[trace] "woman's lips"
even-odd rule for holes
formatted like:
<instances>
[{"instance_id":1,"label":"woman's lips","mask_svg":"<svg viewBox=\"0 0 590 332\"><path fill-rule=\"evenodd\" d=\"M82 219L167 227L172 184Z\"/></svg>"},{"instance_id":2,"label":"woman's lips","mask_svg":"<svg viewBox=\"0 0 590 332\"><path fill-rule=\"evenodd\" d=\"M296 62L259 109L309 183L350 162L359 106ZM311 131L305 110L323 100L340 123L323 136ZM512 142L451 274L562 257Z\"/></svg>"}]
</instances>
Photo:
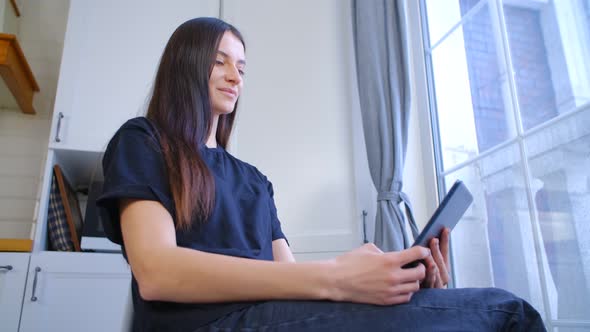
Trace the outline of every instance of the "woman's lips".
<instances>
[{"instance_id":1,"label":"woman's lips","mask_svg":"<svg viewBox=\"0 0 590 332\"><path fill-rule=\"evenodd\" d=\"M226 95L231 97L234 98L237 96L237 92L231 89L223 88L217 89L222 92Z\"/></svg>"}]
</instances>

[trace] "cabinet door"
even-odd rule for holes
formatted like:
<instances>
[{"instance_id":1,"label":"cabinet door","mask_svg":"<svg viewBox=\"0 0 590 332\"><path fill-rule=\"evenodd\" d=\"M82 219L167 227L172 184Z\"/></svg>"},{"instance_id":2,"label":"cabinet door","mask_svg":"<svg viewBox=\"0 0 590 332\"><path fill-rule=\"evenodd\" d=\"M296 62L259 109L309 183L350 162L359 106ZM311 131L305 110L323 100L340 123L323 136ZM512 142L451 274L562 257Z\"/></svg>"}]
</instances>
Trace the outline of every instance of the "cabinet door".
<instances>
[{"instance_id":1,"label":"cabinet door","mask_svg":"<svg viewBox=\"0 0 590 332\"><path fill-rule=\"evenodd\" d=\"M13 332L18 331L21 308L27 273L30 253L0 253L0 331Z\"/></svg>"},{"instance_id":2,"label":"cabinet door","mask_svg":"<svg viewBox=\"0 0 590 332\"><path fill-rule=\"evenodd\" d=\"M150 0L131 0L127 1L111 0L91 1L71 0L55 104L50 147L94 151L102 151L118 127L128 119L137 115L145 107L161 54L169 37L178 25L191 18L202 16L218 17L219 7L219 0L177 0L172 3L164 1Z\"/></svg>"},{"instance_id":3,"label":"cabinet door","mask_svg":"<svg viewBox=\"0 0 590 332\"><path fill-rule=\"evenodd\" d=\"M354 66L350 5L349 1L334 0L318 1L314 0L282 1L252 0L224 0L222 18L233 24L246 36L246 73L243 94L240 99L234 149L238 157L257 166L273 183L278 214L293 251L298 253L346 251L362 244L362 209L371 210L369 204L363 204L363 199L371 203L368 196L358 195L358 188L365 184L354 163L366 161L361 131L355 78L352 74Z\"/></svg>"},{"instance_id":4,"label":"cabinet door","mask_svg":"<svg viewBox=\"0 0 590 332\"><path fill-rule=\"evenodd\" d=\"M30 266L27 286L24 298L20 332L37 331L102 331L122 331L128 314L127 308L130 285L130 272L128 266L120 254L70 253L47 252L32 255Z\"/></svg>"}]
</instances>

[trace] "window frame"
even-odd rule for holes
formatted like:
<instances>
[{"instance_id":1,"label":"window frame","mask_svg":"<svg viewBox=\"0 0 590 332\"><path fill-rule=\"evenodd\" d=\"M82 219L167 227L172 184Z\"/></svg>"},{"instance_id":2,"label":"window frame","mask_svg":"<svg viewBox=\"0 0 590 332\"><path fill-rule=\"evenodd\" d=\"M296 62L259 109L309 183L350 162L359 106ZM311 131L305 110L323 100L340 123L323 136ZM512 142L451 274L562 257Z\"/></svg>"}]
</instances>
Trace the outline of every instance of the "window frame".
<instances>
[{"instance_id":1,"label":"window frame","mask_svg":"<svg viewBox=\"0 0 590 332\"><path fill-rule=\"evenodd\" d=\"M445 176L474 164L489 155L513 144L517 145L521 159L522 175L525 182L529 216L533 233L533 238L538 267L541 272L539 276L544 309L542 313L547 329L551 331L555 327L590 327L590 320L581 320L553 319L551 313L551 305L548 293L548 283L544 275L548 273L542 263L544 243L540 235L540 227L532 186L533 177L527 152L526 139L545 129L550 128L582 112L590 110L590 102L555 117L534 127L525 130L523 126L514 73L505 73L509 92L510 105L514 119L516 134L507 140L484 151L480 151L473 157L445 170L443 166L441 139L437 116L436 90L433 72L432 51L441 44L468 19L478 12L482 7L487 5L494 25L495 33L499 38L497 46L501 54L504 68L513 68L509 45L508 33L503 6L511 3L507 1L497 0L480 0L431 47L426 9L426 0L419 1L408 1L413 61L413 67L418 110L423 110L418 117L421 125L420 136L423 143L424 169L435 176L430 183L436 185L437 189L430 199L434 199L434 206L428 203L428 208L434 210L434 208L446 192Z\"/></svg>"}]
</instances>

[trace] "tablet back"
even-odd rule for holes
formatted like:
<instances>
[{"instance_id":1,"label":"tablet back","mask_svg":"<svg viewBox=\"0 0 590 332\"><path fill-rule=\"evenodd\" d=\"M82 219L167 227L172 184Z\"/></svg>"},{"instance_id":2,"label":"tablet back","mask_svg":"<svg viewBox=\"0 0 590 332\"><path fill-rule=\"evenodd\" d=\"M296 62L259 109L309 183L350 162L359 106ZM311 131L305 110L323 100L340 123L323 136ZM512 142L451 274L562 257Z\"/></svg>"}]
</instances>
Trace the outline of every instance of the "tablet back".
<instances>
[{"instance_id":1,"label":"tablet back","mask_svg":"<svg viewBox=\"0 0 590 332\"><path fill-rule=\"evenodd\" d=\"M415 241L413 245L414 246L418 245L427 247L430 240L431 239L439 236L442 230L446 227L452 230L464 214L473 201L473 197L467 188L460 180L456 181L442 201L429 221Z\"/></svg>"}]
</instances>

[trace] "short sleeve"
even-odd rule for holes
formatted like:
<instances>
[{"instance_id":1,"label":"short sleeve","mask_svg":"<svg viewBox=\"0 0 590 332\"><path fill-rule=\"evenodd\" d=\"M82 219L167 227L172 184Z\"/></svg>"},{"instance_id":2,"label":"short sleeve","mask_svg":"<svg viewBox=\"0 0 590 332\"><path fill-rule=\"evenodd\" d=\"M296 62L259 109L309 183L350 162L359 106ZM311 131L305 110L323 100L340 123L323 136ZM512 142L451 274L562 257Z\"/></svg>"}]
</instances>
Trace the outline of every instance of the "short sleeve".
<instances>
[{"instance_id":1,"label":"short sleeve","mask_svg":"<svg viewBox=\"0 0 590 332\"><path fill-rule=\"evenodd\" d=\"M123 198L128 198L158 201L173 215L173 203L170 193L165 165L158 141L148 125L145 117L138 125L139 117L124 124L108 144L102 162L104 178L103 191L97 200L97 205L100 210L106 235L113 242L122 244L122 237L120 223L119 201Z\"/></svg>"},{"instance_id":2,"label":"short sleeve","mask_svg":"<svg viewBox=\"0 0 590 332\"><path fill-rule=\"evenodd\" d=\"M274 200L274 192L273 187L271 182L267 180L267 186L270 198L270 207L271 219L272 237L272 241L279 239L285 239L288 243L288 241L281 228L281 224L278 218L276 206Z\"/></svg>"}]
</instances>

